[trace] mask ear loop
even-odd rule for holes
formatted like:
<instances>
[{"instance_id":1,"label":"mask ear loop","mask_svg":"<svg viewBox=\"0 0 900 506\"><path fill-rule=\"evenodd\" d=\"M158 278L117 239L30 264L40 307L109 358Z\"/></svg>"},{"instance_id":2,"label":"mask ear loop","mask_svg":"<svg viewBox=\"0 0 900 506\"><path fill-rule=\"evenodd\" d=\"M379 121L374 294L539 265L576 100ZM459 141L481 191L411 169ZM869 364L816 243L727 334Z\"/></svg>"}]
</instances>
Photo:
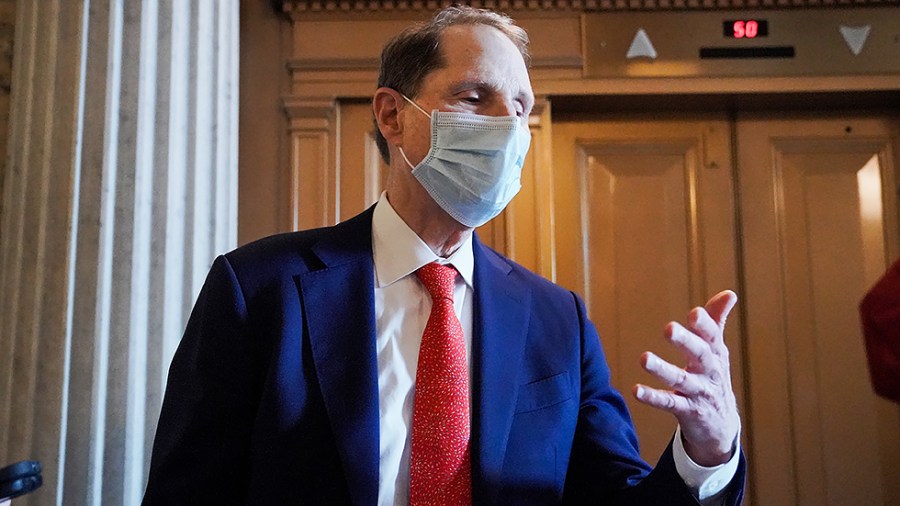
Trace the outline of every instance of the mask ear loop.
<instances>
[{"instance_id":1,"label":"mask ear loop","mask_svg":"<svg viewBox=\"0 0 900 506\"><path fill-rule=\"evenodd\" d=\"M411 163L405 153L402 147L398 146L397 147L402 157L409 167L409 168L413 170L416 168Z\"/></svg>"},{"instance_id":2,"label":"mask ear loop","mask_svg":"<svg viewBox=\"0 0 900 506\"><path fill-rule=\"evenodd\" d=\"M413 101L404 94L401 93L401 96L408 102L421 112L426 115L430 120L432 115L428 113L421 107L415 102Z\"/></svg>"},{"instance_id":3,"label":"mask ear loop","mask_svg":"<svg viewBox=\"0 0 900 506\"><path fill-rule=\"evenodd\" d=\"M432 118L431 114L427 113L423 108L409 98L404 94L400 93L403 98L413 106L425 115L430 119ZM410 162L407 156L401 146L397 146L400 153L404 160L410 168L410 169L414 170L415 166Z\"/></svg>"}]
</instances>

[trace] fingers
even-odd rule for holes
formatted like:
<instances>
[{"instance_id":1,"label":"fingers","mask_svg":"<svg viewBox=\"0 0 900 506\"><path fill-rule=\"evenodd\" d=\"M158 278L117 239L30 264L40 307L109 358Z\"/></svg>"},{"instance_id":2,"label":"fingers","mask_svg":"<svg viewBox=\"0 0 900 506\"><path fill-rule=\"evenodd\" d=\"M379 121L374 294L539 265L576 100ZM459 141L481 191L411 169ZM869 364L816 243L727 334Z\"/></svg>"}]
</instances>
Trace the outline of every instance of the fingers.
<instances>
[{"instance_id":1,"label":"fingers","mask_svg":"<svg viewBox=\"0 0 900 506\"><path fill-rule=\"evenodd\" d=\"M701 372L711 371L717 367L717 362L710 342L700 338L696 334L689 331L676 322L672 322L665 328L665 336L674 346L680 350L690 365L696 366L694 368Z\"/></svg>"},{"instance_id":2,"label":"fingers","mask_svg":"<svg viewBox=\"0 0 900 506\"><path fill-rule=\"evenodd\" d=\"M705 308L697 307L689 313L687 322L690 330L708 342L714 342L716 337L721 333L721 329L716 321L714 321Z\"/></svg>"},{"instance_id":3,"label":"fingers","mask_svg":"<svg viewBox=\"0 0 900 506\"><path fill-rule=\"evenodd\" d=\"M645 370L673 389L687 396L699 395L703 390L702 383L697 376L664 360L650 352L645 352L640 359Z\"/></svg>"},{"instance_id":4,"label":"fingers","mask_svg":"<svg viewBox=\"0 0 900 506\"><path fill-rule=\"evenodd\" d=\"M639 384L634 386L632 393L637 400L648 405L671 413L676 416L680 416L689 412L690 408L689 401L684 397L673 392L669 392L652 388L644 385Z\"/></svg>"},{"instance_id":5,"label":"fingers","mask_svg":"<svg viewBox=\"0 0 900 506\"><path fill-rule=\"evenodd\" d=\"M682 352L687 361L685 369L678 367L649 352L645 352L641 358L642 367L673 391L662 390L636 384L633 391L635 398L646 404L672 413L678 416L690 416L691 404L714 396L715 385L729 387L728 350L724 343L723 336L726 319L737 302L737 295L728 289L713 296L704 307L695 308L688 316L688 328L676 322L669 323L665 330L665 337Z\"/></svg>"},{"instance_id":6,"label":"fingers","mask_svg":"<svg viewBox=\"0 0 900 506\"><path fill-rule=\"evenodd\" d=\"M706 307L697 307L688 314L688 328L711 345L714 353L721 356L727 356L728 350L724 343L724 329L727 318L737 301L737 297L735 293L729 290L725 290L712 297L707 303Z\"/></svg>"}]
</instances>

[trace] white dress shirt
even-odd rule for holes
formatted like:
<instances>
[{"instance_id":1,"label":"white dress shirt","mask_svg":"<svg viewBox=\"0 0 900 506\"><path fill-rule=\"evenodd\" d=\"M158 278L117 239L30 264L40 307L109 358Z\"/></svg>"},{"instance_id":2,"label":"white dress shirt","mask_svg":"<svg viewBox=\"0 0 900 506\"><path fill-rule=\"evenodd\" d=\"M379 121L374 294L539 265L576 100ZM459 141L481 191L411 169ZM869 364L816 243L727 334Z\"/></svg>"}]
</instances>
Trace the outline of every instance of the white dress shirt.
<instances>
[{"instance_id":1,"label":"white dress shirt","mask_svg":"<svg viewBox=\"0 0 900 506\"><path fill-rule=\"evenodd\" d=\"M454 308L463 328L471 384L471 359L474 261L471 236L448 258L440 258L408 226L389 204L386 195L382 194L374 210L372 232L375 279L375 307L379 405L380 454L378 506L406 506L409 502L409 462L415 379L420 343L432 305L430 296L415 274L416 270L431 262L453 265L460 273L454 289ZM736 472L738 461L737 451L730 462L713 468L702 467L692 462L681 445L679 429L673 449L677 471L703 504L715 504L716 494L724 489Z\"/></svg>"}]
</instances>

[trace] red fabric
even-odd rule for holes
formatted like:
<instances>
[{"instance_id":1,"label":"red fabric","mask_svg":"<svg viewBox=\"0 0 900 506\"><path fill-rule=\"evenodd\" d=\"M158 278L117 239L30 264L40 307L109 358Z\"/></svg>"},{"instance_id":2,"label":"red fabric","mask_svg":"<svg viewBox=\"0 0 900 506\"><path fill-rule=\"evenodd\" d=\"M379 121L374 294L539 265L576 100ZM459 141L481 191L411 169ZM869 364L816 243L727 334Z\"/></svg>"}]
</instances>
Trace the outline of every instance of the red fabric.
<instances>
[{"instance_id":1,"label":"red fabric","mask_svg":"<svg viewBox=\"0 0 900 506\"><path fill-rule=\"evenodd\" d=\"M869 291L862 300L859 308L864 335L871 380L876 393L893 401L900 402L900 261L899 259Z\"/></svg>"},{"instance_id":2,"label":"red fabric","mask_svg":"<svg viewBox=\"0 0 900 506\"><path fill-rule=\"evenodd\" d=\"M433 304L425 329L419 353L416 377L410 464L410 506L435 505L471 505L470 425L468 391L468 374L464 336L461 325L454 311L453 290L457 272L454 267L431 263L418 270L417 275L431 295Z\"/></svg>"}]
</instances>

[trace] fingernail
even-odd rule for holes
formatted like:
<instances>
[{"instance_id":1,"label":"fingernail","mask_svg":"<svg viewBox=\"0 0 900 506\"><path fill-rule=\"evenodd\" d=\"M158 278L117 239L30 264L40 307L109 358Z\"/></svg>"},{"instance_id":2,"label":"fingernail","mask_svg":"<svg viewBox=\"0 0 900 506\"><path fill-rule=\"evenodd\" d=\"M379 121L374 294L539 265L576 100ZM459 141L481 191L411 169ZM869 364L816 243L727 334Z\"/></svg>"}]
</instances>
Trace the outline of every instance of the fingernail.
<instances>
[{"instance_id":1,"label":"fingernail","mask_svg":"<svg viewBox=\"0 0 900 506\"><path fill-rule=\"evenodd\" d=\"M644 388L640 386L637 387L636 393L637 397L642 398L644 397Z\"/></svg>"}]
</instances>

